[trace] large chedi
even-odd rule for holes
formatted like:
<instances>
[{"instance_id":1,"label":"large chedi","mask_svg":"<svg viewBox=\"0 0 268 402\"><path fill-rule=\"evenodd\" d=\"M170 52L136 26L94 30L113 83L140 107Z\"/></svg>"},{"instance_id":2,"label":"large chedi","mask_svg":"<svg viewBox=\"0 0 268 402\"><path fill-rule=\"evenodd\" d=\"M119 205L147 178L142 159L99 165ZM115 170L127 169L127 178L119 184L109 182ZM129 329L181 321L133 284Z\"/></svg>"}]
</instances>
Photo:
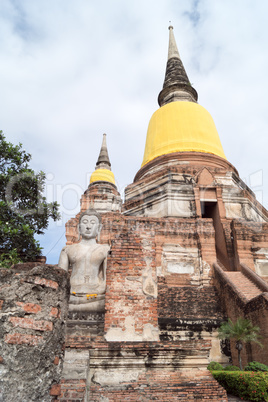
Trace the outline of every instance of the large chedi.
<instances>
[{"instance_id":1,"label":"large chedi","mask_svg":"<svg viewBox=\"0 0 268 402\"><path fill-rule=\"evenodd\" d=\"M190 83L176 46L172 27L170 27L169 53L164 84L158 99L160 108L153 114L149 124L143 162L132 183L125 189L125 202L121 208L121 200L115 184L104 136L100 154L88 187L82 197L80 213L66 224L67 247L63 249L59 265L71 271L71 291L68 316L60 400L120 401L125 400L172 400L191 401L195 400L226 401L227 395L207 370L208 363L213 360L226 365L231 359L237 365L235 345L222 342L216 337L219 326L228 317L235 321L239 316L248 318L262 329L264 350L255 345L249 345L242 351L244 364L253 359L268 364L268 304L267 299L268 257L268 213L257 201L253 193L241 180L235 167L227 161L212 117L197 101L197 93ZM79 283L73 283L78 274Z\"/></svg>"},{"instance_id":2,"label":"large chedi","mask_svg":"<svg viewBox=\"0 0 268 402\"><path fill-rule=\"evenodd\" d=\"M221 218L229 218L244 219L256 222L264 222L267 217L261 206L256 200L252 192L241 180L236 169L228 162L224 153L216 127L210 114L201 106L197 102L197 93L190 83L179 54L173 32L173 27L169 26L169 48L166 72L163 88L160 93L158 99L160 107L153 115L149 123L142 167L137 174L133 184L127 187L126 192L125 212L127 215L165 217L169 216L186 217L215 217L219 214Z\"/></svg>"}]
</instances>

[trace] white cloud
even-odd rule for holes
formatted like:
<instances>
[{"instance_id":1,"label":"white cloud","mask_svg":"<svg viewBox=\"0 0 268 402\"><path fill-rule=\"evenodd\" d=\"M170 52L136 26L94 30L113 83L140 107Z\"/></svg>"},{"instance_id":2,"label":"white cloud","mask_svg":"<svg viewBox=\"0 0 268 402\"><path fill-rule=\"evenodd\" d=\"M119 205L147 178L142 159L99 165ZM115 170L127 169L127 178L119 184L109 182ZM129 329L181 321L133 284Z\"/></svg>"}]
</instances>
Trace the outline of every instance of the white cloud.
<instances>
[{"instance_id":1,"label":"white cloud","mask_svg":"<svg viewBox=\"0 0 268 402\"><path fill-rule=\"evenodd\" d=\"M90 2L86 0L2 0L0 4L0 127L10 142L22 142L25 149L33 155L32 167L53 174L54 193L56 197L56 186L76 185L83 189L87 187L86 174L94 169L102 138L102 133L106 132L112 167L120 189L132 182L142 160L147 128L150 117L157 108L157 97L163 83L167 53L169 20L173 24L180 53L190 79L199 93L199 101L211 114L217 126L228 160L236 166L241 176L247 179L255 172L263 171L263 185L256 190L265 192L264 205L268 206L268 165L266 156L268 119L266 98L268 82L267 77L268 60L267 47L268 30L266 21L268 5L265 0L254 1L248 0L226 1L204 0L154 0L127 2L122 0ZM64 228L52 224L46 236L40 239L46 254L62 235ZM64 243L62 238L50 253L52 263L57 261L56 255ZM78 200L69 193L68 198L70 205Z\"/></svg>"}]
</instances>

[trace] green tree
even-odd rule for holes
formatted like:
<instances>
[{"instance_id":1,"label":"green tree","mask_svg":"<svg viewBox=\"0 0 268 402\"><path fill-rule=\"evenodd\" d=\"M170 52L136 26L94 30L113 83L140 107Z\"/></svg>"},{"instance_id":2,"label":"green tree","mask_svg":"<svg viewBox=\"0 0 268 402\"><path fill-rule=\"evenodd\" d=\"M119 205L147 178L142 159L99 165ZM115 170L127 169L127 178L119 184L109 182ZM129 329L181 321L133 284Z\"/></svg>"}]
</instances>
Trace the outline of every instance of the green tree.
<instances>
[{"instance_id":1,"label":"green tree","mask_svg":"<svg viewBox=\"0 0 268 402\"><path fill-rule=\"evenodd\" d=\"M260 340L259 342L260 334L259 336L260 327L254 326L250 320L239 317L235 323L230 319L226 322L222 323L218 331L218 337L221 339L234 339L236 342L236 348L238 352L238 357L240 370L242 370L241 352L243 348L243 343L248 343L253 342L257 344L262 347Z\"/></svg>"},{"instance_id":2,"label":"green tree","mask_svg":"<svg viewBox=\"0 0 268 402\"><path fill-rule=\"evenodd\" d=\"M7 261L34 261L36 257L41 255L41 248L39 243L34 237L35 234L43 234L49 223L49 217L55 221L59 219L58 205L56 202L48 203L43 195L45 180L45 174L41 171L36 173L28 167L32 156L22 149L22 144L17 145L7 142L1 130L0 133L0 265L9 265Z\"/></svg>"}]
</instances>

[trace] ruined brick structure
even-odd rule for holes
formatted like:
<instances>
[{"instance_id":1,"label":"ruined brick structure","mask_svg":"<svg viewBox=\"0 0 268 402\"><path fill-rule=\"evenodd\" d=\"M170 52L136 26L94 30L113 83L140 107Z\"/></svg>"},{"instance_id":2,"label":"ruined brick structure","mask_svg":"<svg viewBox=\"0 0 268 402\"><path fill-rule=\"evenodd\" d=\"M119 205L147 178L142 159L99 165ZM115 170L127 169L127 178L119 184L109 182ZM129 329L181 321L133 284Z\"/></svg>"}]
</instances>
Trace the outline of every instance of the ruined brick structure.
<instances>
[{"instance_id":1,"label":"ruined brick structure","mask_svg":"<svg viewBox=\"0 0 268 402\"><path fill-rule=\"evenodd\" d=\"M51 399L61 401L120 401L124 400L143 401L151 400L172 401L227 401L226 393L213 378L206 368L210 361L237 364L235 345L217 339L217 330L221 323L229 317L234 320L241 316L251 319L254 324L260 326L265 349L249 344L243 351L243 363L254 359L267 364L268 360L268 260L268 213L257 201L253 193L243 182L234 166L226 160L213 120L206 110L197 104L197 92L191 85L185 71L170 27L169 53L164 85L158 99L160 107L154 114L149 125L143 163L134 180L125 190L125 201L123 205L116 187L108 155L105 136L97 164L89 185L82 197L80 213L66 224L67 245L78 243L78 225L80 214L91 207L102 215L102 227L99 243L110 244L107 266L105 312L69 312L66 322L65 351L62 374L49 389Z\"/></svg>"},{"instance_id":2,"label":"ruined brick structure","mask_svg":"<svg viewBox=\"0 0 268 402\"><path fill-rule=\"evenodd\" d=\"M4 402L15 401L51 401L53 395L58 393L61 376L64 353L65 335L65 325L67 317L69 292L68 276L66 272L54 266L37 263L16 264L12 269L0 269L0 281L1 285L0 292L0 400Z\"/></svg>"},{"instance_id":3,"label":"ruined brick structure","mask_svg":"<svg viewBox=\"0 0 268 402\"><path fill-rule=\"evenodd\" d=\"M102 146L100 156L89 186L81 199L81 212L93 207L102 213L102 229L100 242L111 246L107 267L107 283L105 314L70 314L67 323L65 361L58 400L71 400L113 401L124 400L200 400L226 401L225 391L215 382L206 368L210 360L227 364L232 359L236 365L236 353L233 343L220 342L217 338L217 328L228 316L234 320L241 316L249 318L261 328L265 346L264 350L249 344L244 351L244 362L254 359L267 363L268 345L267 341L268 315L267 305L268 251L268 212L259 204L251 190L242 182L236 169L226 159L212 119L202 107L197 104L197 93L190 83L179 55L171 26L170 28L169 54L164 85L158 99L160 107L153 116L149 125L143 163L134 180L125 190L125 201L122 207L113 178L105 176L111 167L105 141ZM78 215L66 224L67 243L72 244L78 241Z\"/></svg>"}]
</instances>

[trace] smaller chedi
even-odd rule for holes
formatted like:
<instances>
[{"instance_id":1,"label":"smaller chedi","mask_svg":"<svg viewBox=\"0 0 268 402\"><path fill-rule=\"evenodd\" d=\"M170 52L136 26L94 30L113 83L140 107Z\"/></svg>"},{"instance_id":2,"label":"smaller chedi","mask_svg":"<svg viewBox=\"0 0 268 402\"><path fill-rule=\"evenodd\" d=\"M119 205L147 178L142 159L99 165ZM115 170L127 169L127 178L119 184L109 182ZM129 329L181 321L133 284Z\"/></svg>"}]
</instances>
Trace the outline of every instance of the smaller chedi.
<instances>
[{"instance_id":1,"label":"smaller chedi","mask_svg":"<svg viewBox=\"0 0 268 402\"><path fill-rule=\"evenodd\" d=\"M65 246L62 250L60 256L58 266L66 271L72 269L70 281L71 287L71 292L69 308L70 311L92 311L103 312L105 307L106 276L107 260L107 256L111 246L104 244L98 244L96 240L101 230L101 216L94 209L90 209L80 214L78 229L80 242Z\"/></svg>"}]
</instances>

